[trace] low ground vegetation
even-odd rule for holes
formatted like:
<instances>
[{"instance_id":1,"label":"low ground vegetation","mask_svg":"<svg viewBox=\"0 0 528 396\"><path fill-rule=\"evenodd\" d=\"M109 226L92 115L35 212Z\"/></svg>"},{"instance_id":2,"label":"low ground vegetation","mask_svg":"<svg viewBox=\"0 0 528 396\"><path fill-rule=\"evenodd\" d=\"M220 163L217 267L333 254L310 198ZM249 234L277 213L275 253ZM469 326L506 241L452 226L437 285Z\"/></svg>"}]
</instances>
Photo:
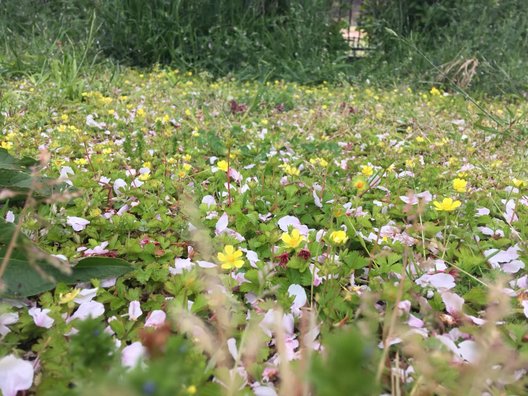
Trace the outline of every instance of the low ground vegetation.
<instances>
[{"instance_id":1,"label":"low ground vegetation","mask_svg":"<svg viewBox=\"0 0 528 396\"><path fill-rule=\"evenodd\" d=\"M525 167L526 105L489 100L480 105L436 88L416 92L406 87L391 90L328 84L307 86L281 81L246 83L160 68L149 72L104 70L92 79L76 78L78 93L70 96L56 80L10 79L1 97L1 158L29 156L40 160L32 172L60 181L46 200L26 203L5 194L0 212L4 223L20 228L23 235L65 265L85 257L124 258L133 269L121 276L78 283L58 282L51 290L21 299L5 294L0 314L0 388L6 396L28 389L37 394L144 394L150 395L279 394L442 394L523 394L526 378L527 291L528 179Z\"/></svg>"}]
</instances>

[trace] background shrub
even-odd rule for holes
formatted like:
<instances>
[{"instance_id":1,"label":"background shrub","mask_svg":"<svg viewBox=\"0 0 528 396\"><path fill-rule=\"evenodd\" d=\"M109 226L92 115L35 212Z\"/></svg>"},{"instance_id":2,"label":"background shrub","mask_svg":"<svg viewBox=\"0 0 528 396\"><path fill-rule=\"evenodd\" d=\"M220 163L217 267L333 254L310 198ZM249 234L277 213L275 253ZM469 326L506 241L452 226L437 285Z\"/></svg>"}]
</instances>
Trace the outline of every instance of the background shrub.
<instances>
[{"instance_id":1,"label":"background shrub","mask_svg":"<svg viewBox=\"0 0 528 396\"><path fill-rule=\"evenodd\" d=\"M235 73L242 78L283 78L307 83L336 79L348 66L346 56L347 46L339 31L339 25L331 19L331 1L327 0L72 0L53 0L32 2L27 0L6 0L7 6L0 16L3 25L4 53L2 64L5 71L39 70L53 54L65 50L64 45L71 44L70 51L77 51L80 43L84 43L95 17L96 37L91 48L91 56L102 53L115 62L142 67L160 63L183 69L206 70L216 76Z\"/></svg>"},{"instance_id":2,"label":"background shrub","mask_svg":"<svg viewBox=\"0 0 528 396\"><path fill-rule=\"evenodd\" d=\"M371 42L378 50L369 63L370 69L397 78L406 77L417 81L446 82L450 79L464 87L472 86L493 94L517 92L526 89L528 82L525 67L528 57L528 8L523 0L364 0L361 25L368 33ZM399 39L385 29L392 29L400 37ZM430 62L418 53L417 49L425 54ZM432 63L440 68L444 73L433 67Z\"/></svg>"}]
</instances>

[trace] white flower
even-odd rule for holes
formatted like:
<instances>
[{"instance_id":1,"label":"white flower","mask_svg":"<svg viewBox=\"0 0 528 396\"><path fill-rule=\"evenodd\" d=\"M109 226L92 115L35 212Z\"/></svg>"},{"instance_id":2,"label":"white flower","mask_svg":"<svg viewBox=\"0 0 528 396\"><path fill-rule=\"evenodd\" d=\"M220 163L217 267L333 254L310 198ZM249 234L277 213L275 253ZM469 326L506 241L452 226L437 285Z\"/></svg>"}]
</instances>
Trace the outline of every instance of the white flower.
<instances>
[{"instance_id":1,"label":"white flower","mask_svg":"<svg viewBox=\"0 0 528 396\"><path fill-rule=\"evenodd\" d=\"M6 326L9 325L14 324L19 320L19 316L18 313L6 313L0 315L0 336L2 337L9 333L10 329Z\"/></svg>"},{"instance_id":2,"label":"white flower","mask_svg":"<svg viewBox=\"0 0 528 396\"><path fill-rule=\"evenodd\" d=\"M166 317L166 313L160 310L153 310L149 315L146 321L144 326L147 327L158 327L164 324Z\"/></svg>"},{"instance_id":3,"label":"white flower","mask_svg":"<svg viewBox=\"0 0 528 396\"><path fill-rule=\"evenodd\" d=\"M289 232L288 227L291 226L295 229L298 229L301 235L306 236L308 235L309 230L307 226L303 225L297 217L287 215L289 216L285 216L278 220L278 224L280 229L284 232Z\"/></svg>"},{"instance_id":4,"label":"white flower","mask_svg":"<svg viewBox=\"0 0 528 396\"><path fill-rule=\"evenodd\" d=\"M75 296L74 302L81 304L86 303L92 301L92 300L96 295L98 288L93 288L91 289L82 289L76 297Z\"/></svg>"},{"instance_id":5,"label":"white flower","mask_svg":"<svg viewBox=\"0 0 528 396\"><path fill-rule=\"evenodd\" d=\"M98 245L96 246L92 249L88 249L84 251L83 255L85 256L100 255L104 255L109 252L109 250L105 248L109 245L109 241L105 241Z\"/></svg>"},{"instance_id":6,"label":"white flower","mask_svg":"<svg viewBox=\"0 0 528 396\"><path fill-rule=\"evenodd\" d=\"M28 309L28 314L32 317L36 326L49 329L50 328L51 328L55 320L47 315L51 311L48 309L43 309L35 307Z\"/></svg>"},{"instance_id":7,"label":"white flower","mask_svg":"<svg viewBox=\"0 0 528 396\"><path fill-rule=\"evenodd\" d=\"M113 189L116 195L118 195L122 193L121 189L127 187L127 183L122 179L118 178L120 179L116 179L113 185Z\"/></svg>"},{"instance_id":8,"label":"white flower","mask_svg":"<svg viewBox=\"0 0 528 396\"><path fill-rule=\"evenodd\" d=\"M201 203L207 205L209 209L212 205L214 207L216 204L216 202L213 196L211 195L208 195L204 196Z\"/></svg>"},{"instance_id":9,"label":"white flower","mask_svg":"<svg viewBox=\"0 0 528 396\"><path fill-rule=\"evenodd\" d=\"M124 348L122 351L121 361L123 366L127 367L132 368L136 366L140 363L142 358L145 354L146 350L144 346L139 342L135 342L130 345Z\"/></svg>"},{"instance_id":10,"label":"white flower","mask_svg":"<svg viewBox=\"0 0 528 396\"><path fill-rule=\"evenodd\" d=\"M292 313L296 316L299 316L301 312L300 308L304 306L307 302L307 297L305 289L301 286L297 284L291 284L288 289L288 294L294 298L291 308Z\"/></svg>"},{"instance_id":11,"label":"white flower","mask_svg":"<svg viewBox=\"0 0 528 396\"><path fill-rule=\"evenodd\" d=\"M130 319L134 321L138 319L142 314L143 313L140 307L140 305L139 301L131 301L129 305L129 311L128 309L129 317Z\"/></svg>"},{"instance_id":12,"label":"white flower","mask_svg":"<svg viewBox=\"0 0 528 396\"><path fill-rule=\"evenodd\" d=\"M192 263L190 258L185 259L181 258L176 258L174 267L169 267L169 273L173 275L177 275L181 274L185 271L190 270L193 266L194 264Z\"/></svg>"},{"instance_id":13,"label":"white flower","mask_svg":"<svg viewBox=\"0 0 528 396\"><path fill-rule=\"evenodd\" d=\"M5 220L7 223L14 223L15 219L14 213L11 211L9 211L6 213Z\"/></svg>"},{"instance_id":14,"label":"white flower","mask_svg":"<svg viewBox=\"0 0 528 396\"><path fill-rule=\"evenodd\" d=\"M84 320L88 318L96 318L104 314L105 309L103 304L95 301L89 301L81 304L76 311L67 321L68 322L73 321L71 320L77 319Z\"/></svg>"},{"instance_id":15,"label":"white flower","mask_svg":"<svg viewBox=\"0 0 528 396\"><path fill-rule=\"evenodd\" d=\"M73 216L68 216L67 219L67 224L71 226L72 227L74 231L81 231L85 229L88 224L90 224L90 221L79 217Z\"/></svg>"},{"instance_id":16,"label":"white flower","mask_svg":"<svg viewBox=\"0 0 528 396\"><path fill-rule=\"evenodd\" d=\"M19 358L17 358L13 355L9 355L0 359L0 389L3 395L4 396L16 396L17 392L27 390L32 386L34 373L33 365L29 362Z\"/></svg>"}]
</instances>

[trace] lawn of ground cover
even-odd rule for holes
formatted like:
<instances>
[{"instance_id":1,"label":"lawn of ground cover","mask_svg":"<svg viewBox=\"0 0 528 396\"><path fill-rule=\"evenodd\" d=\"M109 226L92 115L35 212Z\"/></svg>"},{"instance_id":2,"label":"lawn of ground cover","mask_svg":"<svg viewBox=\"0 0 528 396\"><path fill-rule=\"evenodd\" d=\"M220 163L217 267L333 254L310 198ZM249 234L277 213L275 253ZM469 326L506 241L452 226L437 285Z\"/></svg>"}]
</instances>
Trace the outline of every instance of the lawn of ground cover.
<instances>
[{"instance_id":1,"label":"lawn of ground cover","mask_svg":"<svg viewBox=\"0 0 528 396\"><path fill-rule=\"evenodd\" d=\"M13 81L3 97L3 147L13 155L50 158L42 172L69 185L67 201L38 206L35 213L20 219L20 206L2 208L6 221L23 221L23 232L48 252L70 260L85 256L111 255L129 260L137 269L115 280L97 280L75 287L59 284L55 290L31 298L21 306L5 305L1 356L12 354L37 363L32 389L41 395L73 392L95 385L110 388L115 378L140 394L214 394L225 388L234 394L292 394L310 356L329 355L327 365L314 361L310 376L319 394L341 394L351 384L361 385L356 394L394 393L394 380L402 392L446 392L466 386L468 390L523 386L527 304L524 300L528 197L523 140L525 105L488 102L483 109L498 118L513 121L497 127L491 117L459 95L446 94L436 89L414 92L407 89L381 90L370 87L301 86L282 82L262 84L210 79L174 71L157 70L151 73L127 71L112 80L82 81L86 90L77 98L68 100L54 83L32 84L30 80ZM345 353L349 370L338 365L339 343L334 336L365 347ZM156 373L163 366L182 379L177 384ZM90 335L100 327L105 329L102 342L90 342ZM174 357L183 349L185 358L197 362L190 367Z\"/></svg>"}]
</instances>

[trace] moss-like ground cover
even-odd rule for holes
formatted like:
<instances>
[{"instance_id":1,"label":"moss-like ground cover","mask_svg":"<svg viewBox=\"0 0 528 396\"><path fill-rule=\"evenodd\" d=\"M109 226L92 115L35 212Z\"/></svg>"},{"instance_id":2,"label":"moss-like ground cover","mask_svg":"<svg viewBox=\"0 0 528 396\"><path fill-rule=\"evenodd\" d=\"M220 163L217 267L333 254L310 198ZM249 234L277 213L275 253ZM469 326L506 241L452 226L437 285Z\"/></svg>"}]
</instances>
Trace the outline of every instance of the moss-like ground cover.
<instances>
[{"instance_id":1,"label":"moss-like ground cover","mask_svg":"<svg viewBox=\"0 0 528 396\"><path fill-rule=\"evenodd\" d=\"M41 157L44 175L58 178L68 186L54 201L29 208L4 202L1 213L6 222L22 223L22 232L44 250L69 261L88 256L116 256L132 263L135 270L115 279L98 279L72 286L60 283L51 291L22 300L4 300L0 314L1 353L5 379L13 369L27 378L2 389L7 396L29 387L38 394L160 394L300 394L311 389L316 394L476 394L523 393L528 307L526 270L528 227L528 175L526 171L526 104L484 103L481 109L458 95L433 90L416 93L404 88L383 91L368 87L302 86L282 82L244 83L228 80L214 81L171 70L156 70L149 74L127 70L110 81L104 74L96 81L82 81L85 91L78 100L66 100L53 82L11 81L2 94L2 147L15 156Z\"/></svg>"}]
</instances>

